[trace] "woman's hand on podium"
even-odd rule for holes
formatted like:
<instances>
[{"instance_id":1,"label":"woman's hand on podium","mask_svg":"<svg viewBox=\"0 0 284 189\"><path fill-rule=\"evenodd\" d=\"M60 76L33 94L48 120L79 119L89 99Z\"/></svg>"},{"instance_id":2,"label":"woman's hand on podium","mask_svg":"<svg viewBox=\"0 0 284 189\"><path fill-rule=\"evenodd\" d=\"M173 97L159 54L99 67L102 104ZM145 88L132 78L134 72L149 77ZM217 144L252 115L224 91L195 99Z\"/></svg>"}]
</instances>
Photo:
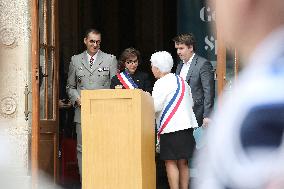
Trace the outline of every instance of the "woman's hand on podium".
<instances>
[{"instance_id":1,"label":"woman's hand on podium","mask_svg":"<svg viewBox=\"0 0 284 189\"><path fill-rule=\"evenodd\" d=\"M145 91L146 94L150 96L152 96L150 95L152 94L147 91Z\"/></svg>"},{"instance_id":2,"label":"woman's hand on podium","mask_svg":"<svg viewBox=\"0 0 284 189\"><path fill-rule=\"evenodd\" d=\"M116 84L115 89L122 89L123 86L121 85L117 85Z\"/></svg>"}]
</instances>

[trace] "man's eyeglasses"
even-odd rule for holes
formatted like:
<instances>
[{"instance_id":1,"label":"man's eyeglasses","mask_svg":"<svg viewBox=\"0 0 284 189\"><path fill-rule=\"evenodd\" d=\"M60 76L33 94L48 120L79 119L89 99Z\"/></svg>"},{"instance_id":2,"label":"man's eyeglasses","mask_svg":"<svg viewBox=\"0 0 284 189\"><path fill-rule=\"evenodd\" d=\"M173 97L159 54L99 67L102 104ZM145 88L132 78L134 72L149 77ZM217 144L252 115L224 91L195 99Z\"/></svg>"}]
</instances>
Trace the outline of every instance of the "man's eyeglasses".
<instances>
[{"instance_id":1,"label":"man's eyeglasses","mask_svg":"<svg viewBox=\"0 0 284 189\"><path fill-rule=\"evenodd\" d=\"M134 60L126 60L125 63L129 65L130 64L134 65L138 65L138 59Z\"/></svg>"},{"instance_id":2,"label":"man's eyeglasses","mask_svg":"<svg viewBox=\"0 0 284 189\"><path fill-rule=\"evenodd\" d=\"M101 42L100 40L90 40L90 43L95 43L99 45Z\"/></svg>"}]
</instances>

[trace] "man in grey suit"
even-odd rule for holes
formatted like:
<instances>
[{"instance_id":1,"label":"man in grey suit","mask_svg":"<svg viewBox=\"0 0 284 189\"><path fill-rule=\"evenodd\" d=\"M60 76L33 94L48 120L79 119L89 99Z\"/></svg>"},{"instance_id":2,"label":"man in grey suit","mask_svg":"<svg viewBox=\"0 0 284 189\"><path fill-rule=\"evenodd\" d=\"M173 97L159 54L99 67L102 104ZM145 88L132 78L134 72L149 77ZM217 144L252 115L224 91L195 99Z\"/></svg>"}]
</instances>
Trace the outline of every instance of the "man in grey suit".
<instances>
[{"instance_id":1,"label":"man in grey suit","mask_svg":"<svg viewBox=\"0 0 284 189\"><path fill-rule=\"evenodd\" d=\"M81 121L81 100L80 96L81 90L85 90L106 89L110 88L110 81L113 76L117 73L117 61L115 56L105 53L100 50L101 34L98 30L94 29L87 30L85 35L84 42L86 46L86 51L80 54L72 56L70 64L66 89L69 96L71 102L75 108L75 112L74 121L76 123L77 143L77 154L80 176L82 172L81 162L82 164L82 144Z\"/></svg>"},{"instance_id":2,"label":"man in grey suit","mask_svg":"<svg viewBox=\"0 0 284 189\"><path fill-rule=\"evenodd\" d=\"M196 43L193 34L182 34L177 36L172 40L175 42L175 46L178 55L181 60L177 67L176 74L180 75L184 79L187 81L190 86L194 103L193 111L194 111L197 121L199 126L207 127L209 122L210 122L209 115L213 107L214 101L215 92L214 77L214 71L212 65L209 61L202 57L198 56L195 52L195 45Z\"/></svg>"}]
</instances>

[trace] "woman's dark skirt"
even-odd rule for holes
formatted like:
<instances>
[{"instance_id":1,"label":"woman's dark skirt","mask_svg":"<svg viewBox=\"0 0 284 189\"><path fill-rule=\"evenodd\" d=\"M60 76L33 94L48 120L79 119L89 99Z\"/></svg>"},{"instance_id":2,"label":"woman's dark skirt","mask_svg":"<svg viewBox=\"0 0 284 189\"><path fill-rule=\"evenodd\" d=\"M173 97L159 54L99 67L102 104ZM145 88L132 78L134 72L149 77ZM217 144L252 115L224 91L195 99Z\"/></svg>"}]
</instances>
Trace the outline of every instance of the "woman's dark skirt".
<instances>
[{"instance_id":1,"label":"woman's dark skirt","mask_svg":"<svg viewBox=\"0 0 284 189\"><path fill-rule=\"evenodd\" d=\"M193 128L189 128L191 129L182 130L170 133L161 134L160 137L160 159L165 160L171 160L188 159L192 157L195 147L195 141L193 135Z\"/></svg>"}]
</instances>

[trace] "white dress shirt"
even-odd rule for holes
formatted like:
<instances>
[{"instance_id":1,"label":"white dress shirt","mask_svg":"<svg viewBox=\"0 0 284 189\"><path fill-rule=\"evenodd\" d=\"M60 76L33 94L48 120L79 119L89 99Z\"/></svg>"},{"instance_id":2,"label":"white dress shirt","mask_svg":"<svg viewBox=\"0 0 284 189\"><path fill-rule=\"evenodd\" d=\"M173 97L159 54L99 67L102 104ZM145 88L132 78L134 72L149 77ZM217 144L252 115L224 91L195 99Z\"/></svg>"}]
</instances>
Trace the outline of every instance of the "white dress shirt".
<instances>
[{"instance_id":1,"label":"white dress shirt","mask_svg":"<svg viewBox=\"0 0 284 189\"><path fill-rule=\"evenodd\" d=\"M191 63L195 55L195 52L191 57L188 62L184 62L183 60L183 65L181 71L180 70L180 75L185 81L186 79L186 77L188 73Z\"/></svg>"},{"instance_id":2,"label":"white dress shirt","mask_svg":"<svg viewBox=\"0 0 284 189\"><path fill-rule=\"evenodd\" d=\"M99 50L97 52L93 57L93 63L96 61ZM92 56L88 54L88 53L86 50L87 55L88 63L90 63L90 60Z\"/></svg>"}]
</instances>

